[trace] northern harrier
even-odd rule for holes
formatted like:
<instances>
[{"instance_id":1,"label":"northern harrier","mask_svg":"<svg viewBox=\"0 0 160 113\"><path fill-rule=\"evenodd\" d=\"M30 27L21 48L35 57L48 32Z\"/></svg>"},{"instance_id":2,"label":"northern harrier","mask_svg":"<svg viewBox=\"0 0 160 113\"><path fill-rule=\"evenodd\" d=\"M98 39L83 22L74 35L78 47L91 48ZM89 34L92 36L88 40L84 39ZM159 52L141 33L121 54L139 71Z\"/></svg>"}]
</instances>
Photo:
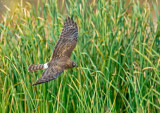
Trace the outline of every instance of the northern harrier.
<instances>
[{"instance_id":1,"label":"northern harrier","mask_svg":"<svg viewBox=\"0 0 160 113\"><path fill-rule=\"evenodd\" d=\"M42 73L42 75L38 80L37 82L32 85L35 85L43 83L48 82L55 79L66 69L72 68L77 66L77 64L73 61L70 60L70 57L72 52L76 45L78 38L78 29L77 25L73 20L73 19L69 17L65 20L64 25L64 26L61 33L59 40L56 45L54 49L52 57L50 62L43 64L39 64L37 65L33 64L29 66L28 70L29 72L43 69L47 69Z\"/></svg>"}]
</instances>

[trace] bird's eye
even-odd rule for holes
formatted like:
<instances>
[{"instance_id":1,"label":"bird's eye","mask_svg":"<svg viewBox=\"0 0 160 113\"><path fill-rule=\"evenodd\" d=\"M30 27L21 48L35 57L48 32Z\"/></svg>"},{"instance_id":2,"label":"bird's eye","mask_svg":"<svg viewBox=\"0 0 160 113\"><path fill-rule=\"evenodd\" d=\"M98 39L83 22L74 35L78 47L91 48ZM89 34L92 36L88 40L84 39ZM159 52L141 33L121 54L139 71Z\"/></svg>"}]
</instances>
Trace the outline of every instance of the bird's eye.
<instances>
[{"instance_id":1,"label":"bird's eye","mask_svg":"<svg viewBox=\"0 0 160 113\"><path fill-rule=\"evenodd\" d=\"M72 63L73 67L76 67L78 65L74 62Z\"/></svg>"}]
</instances>

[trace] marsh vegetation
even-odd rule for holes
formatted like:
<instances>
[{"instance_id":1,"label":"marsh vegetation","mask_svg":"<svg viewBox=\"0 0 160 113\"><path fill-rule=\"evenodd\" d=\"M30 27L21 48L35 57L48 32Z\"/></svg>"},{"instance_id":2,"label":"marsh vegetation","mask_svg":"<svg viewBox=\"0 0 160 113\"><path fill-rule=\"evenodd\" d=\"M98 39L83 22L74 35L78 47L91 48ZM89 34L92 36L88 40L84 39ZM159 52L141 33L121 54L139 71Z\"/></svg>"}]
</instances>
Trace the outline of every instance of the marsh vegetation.
<instances>
[{"instance_id":1,"label":"marsh vegetation","mask_svg":"<svg viewBox=\"0 0 160 113\"><path fill-rule=\"evenodd\" d=\"M146 0L141 6L138 1L132 1L125 5L125 0L100 0L89 3L85 0L76 0L78 1L69 0L62 2L60 7L55 0L43 0L41 6L39 2L34 6L27 2L25 5L19 4L13 12L14 13L6 12L0 25L0 111L4 112L80 112L78 113L89 112L101 113L108 112L136 112L138 113L143 112L145 113L160 112L160 49L159 24L157 21L158 28L155 27L149 4ZM41 64L49 61L51 57L53 50L62 30L64 20L68 16L72 16L79 28L79 36L78 43L72 55L72 59L77 62L78 67L71 70L66 71L53 81L33 87L32 85L41 75L43 71L29 72L27 69L30 64ZM153 5L157 20L159 20L158 11L157 7L158 3L154 2ZM132 9L132 13L127 13L130 8Z\"/></svg>"}]
</instances>

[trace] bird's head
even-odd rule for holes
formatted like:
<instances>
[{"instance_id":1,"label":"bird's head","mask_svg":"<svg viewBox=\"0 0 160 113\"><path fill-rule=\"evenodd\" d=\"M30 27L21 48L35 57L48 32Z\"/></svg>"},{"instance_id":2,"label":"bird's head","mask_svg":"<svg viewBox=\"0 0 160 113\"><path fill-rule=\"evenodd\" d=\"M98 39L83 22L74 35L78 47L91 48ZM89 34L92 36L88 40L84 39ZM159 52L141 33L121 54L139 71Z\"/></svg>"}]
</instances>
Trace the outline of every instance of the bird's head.
<instances>
[{"instance_id":1,"label":"bird's head","mask_svg":"<svg viewBox=\"0 0 160 113\"><path fill-rule=\"evenodd\" d=\"M75 67L77 67L77 64L74 62L72 62L72 66Z\"/></svg>"}]
</instances>

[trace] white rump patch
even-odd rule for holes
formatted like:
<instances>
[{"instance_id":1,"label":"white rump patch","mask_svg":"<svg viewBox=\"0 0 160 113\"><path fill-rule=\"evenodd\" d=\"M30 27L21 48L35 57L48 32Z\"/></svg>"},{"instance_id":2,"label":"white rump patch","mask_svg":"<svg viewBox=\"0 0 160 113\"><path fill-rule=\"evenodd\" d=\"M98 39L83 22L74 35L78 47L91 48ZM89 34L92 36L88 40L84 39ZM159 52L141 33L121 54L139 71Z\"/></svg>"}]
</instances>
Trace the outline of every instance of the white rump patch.
<instances>
[{"instance_id":1,"label":"white rump patch","mask_svg":"<svg viewBox=\"0 0 160 113\"><path fill-rule=\"evenodd\" d=\"M48 63L45 63L43 66L44 69L47 69L48 67Z\"/></svg>"}]
</instances>

